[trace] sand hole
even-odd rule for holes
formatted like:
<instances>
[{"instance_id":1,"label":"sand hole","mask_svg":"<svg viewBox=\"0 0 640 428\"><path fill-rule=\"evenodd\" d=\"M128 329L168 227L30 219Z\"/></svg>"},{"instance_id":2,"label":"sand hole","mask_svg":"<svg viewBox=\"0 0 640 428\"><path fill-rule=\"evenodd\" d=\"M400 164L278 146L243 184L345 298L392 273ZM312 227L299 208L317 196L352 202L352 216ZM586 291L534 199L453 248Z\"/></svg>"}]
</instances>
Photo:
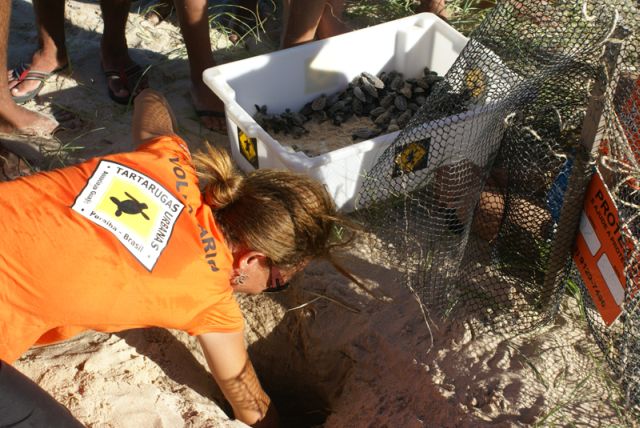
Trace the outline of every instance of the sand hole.
<instances>
[{"instance_id":1,"label":"sand hole","mask_svg":"<svg viewBox=\"0 0 640 428\"><path fill-rule=\"evenodd\" d=\"M353 364L351 360L341 354L322 346L319 341L310 336L307 322L312 322L313 315L307 311L284 312L283 301L290 301L293 297L282 295L273 300L269 297L248 298L242 302L243 310L252 314L247 320L249 351L253 363L263 386L275 403L284 427L313 427L322 426L331 412L331 405L339 396ZM284 303L285 307L292 307L289 303Z\"/></svg>"}]
</instances>

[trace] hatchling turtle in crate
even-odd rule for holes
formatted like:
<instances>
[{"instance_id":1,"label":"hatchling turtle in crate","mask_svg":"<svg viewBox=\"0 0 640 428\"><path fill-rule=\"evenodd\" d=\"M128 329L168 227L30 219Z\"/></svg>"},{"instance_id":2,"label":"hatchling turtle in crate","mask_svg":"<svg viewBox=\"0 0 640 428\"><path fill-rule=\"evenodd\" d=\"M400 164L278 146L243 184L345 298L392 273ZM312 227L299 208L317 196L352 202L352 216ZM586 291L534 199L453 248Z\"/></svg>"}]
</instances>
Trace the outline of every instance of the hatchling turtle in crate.
<instances>
[{"instance_id":1,"label":"hatchling turtle in crate","mask_svg":"<svg viewBox=\"0 0 640 428\"><path fill-rule=\"evenodd\" d=\"M255 121L267 131L277 133L283 133L298 138L305 136L309 132L304 125L310 121L317 123L329 122L336 126L340 126L355 116L371 118L370 126L359 127L351 133L352 140L364 140L373 138L378 135L403 129L427 99L434 86L444 78L426 67L420 77L407 79L397 71L384 71L376 75L364 71L354 78L343 91L330 94L321 94L306 104L297 112L287 110L280 114L269 114L266 105L256 106Z\"/></svg>"}]
</instances>

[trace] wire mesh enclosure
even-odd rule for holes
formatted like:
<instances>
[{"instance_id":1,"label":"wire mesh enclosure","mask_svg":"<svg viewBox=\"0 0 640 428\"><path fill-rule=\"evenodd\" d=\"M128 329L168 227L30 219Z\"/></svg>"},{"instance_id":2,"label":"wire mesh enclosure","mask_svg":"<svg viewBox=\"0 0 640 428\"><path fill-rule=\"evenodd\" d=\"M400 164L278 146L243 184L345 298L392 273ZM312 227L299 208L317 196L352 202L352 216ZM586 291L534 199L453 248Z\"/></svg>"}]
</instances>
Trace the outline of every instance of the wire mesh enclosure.
<instances>
[{"instance_id":1,"label":"wire mesh enclosure","mask_svg":"<svg viewBox=\"0 0 640 428\"><path fill-rule=\"evenodd\" d=\"M614 205L617 216L612 233L612 238L620 242L623 271L618 273L625 291L615 300L620 312L614 322L605 322L585 282L575 269L572 276L581 285L586 317L596 340L619 379L625 393L628 407L638 408L640 401L640 296L637 292L640 284L640 163L640 1L616 1L611 4L619 14L621 26L625 28L625 37L620 40L620 51L604 97L604 108L601 126L601 137L598 143L595 162L598 179L601 179Z\"/></svg>"},{"instance_id":2,"label":"wire mesh enclosure","mask_svg":"<svg viewBox=\"0 0 640 428\"><path fill-rule=\"evenodd\" d=\"M528 332L555 317L568 277L582 284L584 312L595 337L626 391L629 406L637 406L640 399L640 286L640 130L640 42L638 38L640 1L632 0L601 2L577 0L544 0L533 2L500 0L479 27L443 81L436 83L426 103L366 176L358 198L358 213L378 236L386 254L396 265L405 267L407 282L433 315L445 320L466 321L477 331L490 330L509 335ZM626 282L621 314L611 326L605 325L571 259L581 218L585 193L595 170L599 173L619 213Z\"/></svg>"},{"instance_id":3,"label":"wire mesh enclosure","mask_svg":"<svg viewBox=\"0 0 640 428\"><path fill-rule=\"evenodd\" d=\"M589 175L590 152L581 145L581 130L603 47L617 23L615 12L606 6L587 7L582 1L524 2L511 0L499 2L475 32L444 80L438 83L425 104L365 178L358 202L363 217L384 239L395 255L411 255L405 263L408 280L426 305L450 319L463 316L481 327L516 333L526 331L553 317L559 304L582 203L582 197Z\"/></svg>"}]
</instances>

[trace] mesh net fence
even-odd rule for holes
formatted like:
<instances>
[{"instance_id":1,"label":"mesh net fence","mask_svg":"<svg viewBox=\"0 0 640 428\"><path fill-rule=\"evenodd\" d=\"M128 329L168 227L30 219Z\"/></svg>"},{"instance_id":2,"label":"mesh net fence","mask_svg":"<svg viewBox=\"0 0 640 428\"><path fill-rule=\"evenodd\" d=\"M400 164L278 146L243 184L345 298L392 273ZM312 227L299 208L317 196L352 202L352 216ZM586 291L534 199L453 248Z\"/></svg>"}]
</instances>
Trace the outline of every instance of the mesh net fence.
<instances>
[{"instance_id":1,"label":"mesh net fence","mask_svg":"<svg viewBox=\"0 0 640 428\"><path fill-rule=\"evenodd\" d=\"M640 49L636 32L639 20L637 0L619 0L604 2L573 0L544 0L533 2L500 0L470 37L469 42L442 81L436 82L426 103L366 175L357 200L358 214L379 238L384 252L396 266L404 266L407 282L434 317L471 323L476 331L495 331L505 334L525 333L555 318L568 277L582 283L571 258L582 211L585 192L595 169L601 170L620 212L622 236L628 242L636 243L638 236L640 138L638 134L638 59ZM635 379L640 369L640 296L633 293L640 277L637 246L626 245L627 289L623 314L612 329L601 323L586 290L583 294L587 316L596 339L621 377L634 404L640 399L640 388Z\"/></svg>"},{"instance_id":2,"label":"mesh net fence","mask_svg":"<svg viewBox=\"0 0 640 428\"><path fill-rule=\"evenodd\" d=\"M595 168L598 178L602 180L617 211L617 219L611 224L612 238L618 242L622 252L623 268L617 274L620 278L619 296L613 296L620 311L613 322L605 322L595 302L598 298L574 266L571 277L581 286L586 316L595 338L620 380L628 406L637 409L640 402L640 297L637 293L640 283L640 181L640 2L621 2L614 3L626 31L620 47L620 53L616 60L609 85L604 96L604 108L601 124L601 134L595 155ZM611 293L615 295L615 288L611 287Z\"/></svg>"}]
</instances>

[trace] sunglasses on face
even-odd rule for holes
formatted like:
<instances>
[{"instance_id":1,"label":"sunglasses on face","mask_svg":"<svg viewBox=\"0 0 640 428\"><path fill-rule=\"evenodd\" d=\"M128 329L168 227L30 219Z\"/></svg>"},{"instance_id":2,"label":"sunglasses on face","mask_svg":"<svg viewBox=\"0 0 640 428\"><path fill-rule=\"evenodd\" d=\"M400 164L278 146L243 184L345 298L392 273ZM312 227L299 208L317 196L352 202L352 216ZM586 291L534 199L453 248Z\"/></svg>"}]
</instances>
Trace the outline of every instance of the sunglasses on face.
<instances>
[{"instance_id":1,"label":"sunglasses on face","mask_svg":"<svg viewBox=\"0 0 640 428\"><path fill-rule=\"evenodd\" d=\"M278 267L272 264L271 263L269 278L267 284L267 288L263 292L269 293L276 292L280 292L286 290L289 286L289 282L284 282L280 271Z\"/></svg>"}]
</instances>

